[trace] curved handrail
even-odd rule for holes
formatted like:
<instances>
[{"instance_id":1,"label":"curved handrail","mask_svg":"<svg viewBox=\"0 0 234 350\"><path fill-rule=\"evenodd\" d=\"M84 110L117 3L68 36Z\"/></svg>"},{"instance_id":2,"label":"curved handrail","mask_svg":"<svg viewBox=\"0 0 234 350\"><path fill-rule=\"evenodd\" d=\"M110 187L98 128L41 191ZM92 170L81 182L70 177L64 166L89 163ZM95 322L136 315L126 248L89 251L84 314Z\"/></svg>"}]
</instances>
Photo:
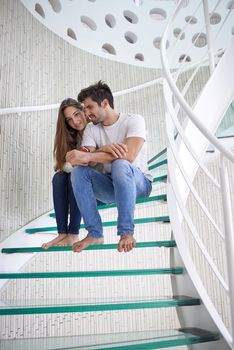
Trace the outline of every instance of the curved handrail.
<instances>
[{"instance_id":1,"label":"curved handrail","mask_svg":"<svg viewBox=\"0 0 234 350\"><path fill-rule=\"evenodd\" d=\"M180 227L179 221L176 216L174 216L175 222L175 233L177 230L177 236L176 243L179 250L183 251L183 255L181 256L183 260L184 264L189 275L192 276L192 280L194 284L199 286L200 295L203 302L210 311L214 317L216 321L217 326L228 344L232 344L232 338L230 334L217 311L208 294L202 282L191 257L191 254L189 253L189 249L182 236L179 230L179 225ZM168 186L167 194L168 198L168 203L169 209L172 213L176 213L175 202L175 194L172 186ZM170 159L170 152L168 157Z\"/></svg>"},{"instance_id":2,"label":"curved handrail","mask_svg":"<svg viewBox=\"0 0 234 350\"><path fill-rule=\"evenodd\" d=\"M167 24L162 38L160 54L161 54L161 60L164 74L167 81L171 89L182 107L192 121L209 141L222 153L231 161L234 162L234 155L224 146L222 144L198 119L196 115L191 108L184 98L181 94L172 77L170 71L168 61L166 55L166 46L167 38L169 35L169 31L172 23L176 17L179 11L180 7L180 3L179 3L174 14L171 19ZM230 102L231 104L231 99Z\"/></svg>"},{"instance_id":3,"label":"curved handrail","mask_svg":"<svg viewBox=\"0 0 234 350\"><path fill-rule=\"evenodd\" d=\"M49 110L58 109L60 105L61 104L57 103L55 104L44 105L32 106L24 106L20 107L20 106L16 107L0 108L0 115L13 114L19 114L29 112L44 111ZM163 79L164 78L160 77L159 78L143 83L133 87L118 91L114 92L113 95L115 97L123 96L123 95L135 92L157 84L161 84L163 83ZM200 64L200 60L199 62L191 63L184 67L181 67L180 72L183 73L192 69L198 65ZM207 60L207 58L204 58L204 64ZM174 73L172 74L176 74L178 73Z\"/></svg>"},{"instance_id":4,"label":"curved handrail","mask_svg":"<svg viewBox=\"0 0 234 350\"><path fill-rule=\"evenodd\" d=\"M213 270L220 282L223 286L226 291L228 291L228 286L221 275L213 261L213 260L208 252L199 236L197 231L189 215L187 210L183 204L181 199L179 195L178 196L179 191L175 191L175 197L179 206L180 209L188 225L189 226L193 236L206 259L209 264ZM205 212L210 221L211 221L211 215L208 213L206 213L203 202L198 197L197 193L194 188L191 182L187 176L184 168L179 159L178 153L174 147L173 146L173 139L171 135L168 135L169 142L171 147L171 151L173 155L173 156L177 161L177 163L180 169L180 171L185 180L190 187L193 194L198 200L200 205ZM221 238L224 238L221 233L219 229L216 225L212 219L212 223L215 227L218 233L220 234ZM176 187L175 181L174 183L174 187ZM171 182L173 181L171 178Z\"/></svg>"},{"instance_id":5,"label":"curved handrail","mask_svg":"<svg viewBox=\"0 0 234 350\"><path fill-rule=\"evenodd\" d=\"M46 105L34 106L15 107L9 108L1 108L0 111L0 115L11 114L17 113L20 114L20 113L38 111L47 110L58 109L60 105L59 103L55 104ZM124 95L141 90L154 85L157 84L162 84L164 78L160 77L159 78L140 84L136 86L119 91L113 93L113 96L116 97Z\"/></svg>"},{"instance_id":6,"label":"curved handrail","mask_svg":"<svg viewBox=\"0 0 234 350\"><path fill-rule=\"evenodd\" d=\"M190 145L188 140L183 131L177 119L176 119L174 111L171 105L171 101L169 100L169 96L168 89L166 89L164 84L164 93L170 115L176 128L180 135L184 143L188 150L202 170L210 179L212 182L216 187L216 188L220 189L220 185L219 184L202 163L196 155L194 151Z\"/></svg>"},{"instance_id":7,"label":"curved handrail","mask_svg":"<svg viewBox=\"0 0 234 350\"><path fill-rule=\"evenodd\" d=\"M185 238L182 223L185 222L196 243L196 252L200 251L206 262L206 265L210 267L213 275L220 284L221 289L226 291L230 300L230 304L232 332L234 337L234 308L232 305L234 299L233 294L234 282L233 273L228 272L229 279L227 283L219 271L201 238L197 230L186 206L187 204L188 194L192 194L199 206L205 214L205 219L210 221L213 225L218 233L224 241L227 253L227 261L229 265L233 258L229 256L234 252L234 246L230 240L232 237L233 231L228 227L224 237L195 189L193 182L199 166L213 182L212 177L200 161L200 157L205 153L205 147L209 143L213 144L221 153L221 157L225 156L229 160L234 163L234 156L208 129L185 99L183 92L186 93L196 73L193 73L191 78L186 83L182 93L177 86L174 77L170 71L168 60L166 54L166 48L170 30L175 19L180 9L182 0L180 1L176 9L174 14L167 24L161 42L161 61L165 78L164 87L164 94L167 108L166 117L166 127L169 145L168 148L168 172L169 176L168 187L168 204L172 228L177 242L177 246L187 271L206 307L213 321L231 348L234 349L233 338L228 330L206 290L197 270ZM234 39L230 47L227 51L224 58L218 68L199 97L195 106L195 110L200 111L201 117L205 117L208 110L206 107L206 99L210 92L215 93L214 84L222 81L222 87L226 87L226 80L230 74L227 68L231 66L231 55L234 49ZM233 96L233 90L230 84L227 89L228 93L225 97L225 106L221 104L221 98L214 106L213 111L216 115L216 119L212 124L213 129L219 116L218 112L222 115L227 104L232 102ZM194 143L192 146L190 140L186 135L186 131L191 136L193 132L191 125L195 126L203 136L201 138L201 148L198 147L198 157L194 149L196 143L195 138L191 137ZM188 128L184 131L177 117L180 107L189 119ZM223 211L226 207L229 215L231 212L228 202L222 192L223 204ZM185 158L190 160L194 172L185 170ZM179 142L175 142L174 137L174 130L175 128L180 136ZM214 181L215 185L223 192L224 186L221 181L221 186ZM205 16L207 15L206 0L203 1ZM175 76L177 80L180 73L179 68ZM172 95L175 100L175 108L172 102ZM230 10L229 13L225 18L225 22L230 14ZM168 86L171 90L168 94ZM231 247L228 247L228 241Z\"/></svg>"}]
</instances>

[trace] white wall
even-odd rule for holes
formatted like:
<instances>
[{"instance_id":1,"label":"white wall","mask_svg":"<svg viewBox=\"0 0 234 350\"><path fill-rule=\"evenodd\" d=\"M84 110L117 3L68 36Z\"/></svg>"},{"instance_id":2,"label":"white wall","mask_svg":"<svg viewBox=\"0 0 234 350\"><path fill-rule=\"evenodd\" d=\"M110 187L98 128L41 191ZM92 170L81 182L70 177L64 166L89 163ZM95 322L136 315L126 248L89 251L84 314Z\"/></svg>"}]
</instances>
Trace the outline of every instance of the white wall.
<instances>
[{"instance_id":1,"label":"white wall","mask_svg":"<svg viewBox=\"0 0 234 350\"><path fill-rule=\"evenodd\" d=\"M81 88L101 79L106 81L111 87L114 92L154 79L160 74L156 70L138 68L106 60L84 52L72 46L48 30L29 13L20 2L15 0L1 1L0 22L1 24L1 52L0 57L1 77L0 84L1 108L22 106L43 105L57 103L67 97L76 97ZM51 177L53 173L53 162L52 153L57 111L52 111L22 113L22 115L13 114L0 116L1 129L0 144L1 155L0 160L1 182L0 186L1 198L0 225L1 241L17 229L52 208L51 191ZM116 99L116 109L133 112L142 113L147 119L147 123L151 130L157 130L157 139L150 138L150 156L160 150L165 144L165 138L163 130L163 120L162 103L155 105L155 100L162 99L161 92L152 87L144 91Z\"/></svg>"}]
</instances>

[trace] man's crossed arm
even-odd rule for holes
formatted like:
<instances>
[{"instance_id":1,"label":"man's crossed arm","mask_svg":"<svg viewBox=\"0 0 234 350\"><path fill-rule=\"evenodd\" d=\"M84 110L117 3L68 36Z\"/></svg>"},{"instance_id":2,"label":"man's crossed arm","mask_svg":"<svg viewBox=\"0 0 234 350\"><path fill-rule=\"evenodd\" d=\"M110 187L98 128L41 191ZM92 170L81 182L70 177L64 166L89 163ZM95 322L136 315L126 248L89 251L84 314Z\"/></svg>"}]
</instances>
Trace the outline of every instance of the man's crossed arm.
<instances>
[{"instance_id":1,"label":"man's crossed arm","mask_svg":"<svg viewBox=\"0 0 234 350\"><path fill-rule=\"evenodd\" d=\"M94 147L88 147L90 150L90 152L84 152L77 150L73 150L67 153L66 157L66 161L72 164L73 166L78 165L86 166L90 164L96 163L100 163L105 164L110 163L114 160L119 159L123 159L127 160L132 163L135 159L144 143L144 139L140 137L130 137L126 139L124 143L115 143L104 146L96 150Z\"/></svg>"}]
</instances>

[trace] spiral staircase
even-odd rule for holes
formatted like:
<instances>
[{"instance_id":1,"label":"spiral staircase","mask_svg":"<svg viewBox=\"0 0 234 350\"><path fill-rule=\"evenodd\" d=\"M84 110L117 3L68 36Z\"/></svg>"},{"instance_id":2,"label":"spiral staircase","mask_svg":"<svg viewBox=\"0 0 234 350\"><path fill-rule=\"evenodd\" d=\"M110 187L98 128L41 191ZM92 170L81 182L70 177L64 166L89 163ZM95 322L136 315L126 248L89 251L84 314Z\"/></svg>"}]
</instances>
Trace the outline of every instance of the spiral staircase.
<instances>
[{"instance_id":1,"label":"spiral staircase","mask_svg":"<svg viewBox=\"0 0 234 350\"><path fill-rule=\"evenodd\" d=\"M168 48L167 43L173 23L179 14L180 8L179 4L167 26L161 44L161 55L164 77L164 93L166 104L166 129L168 137L168 147L149 160L149 168L154 177L152 195L148 198L137 200L135 220L137 243L136 249L128 254L117 254L115 245L116 205L100 206L99 210L103 220L106 241L104 245L90 247L80 254L73 253L70 247L52 247L46 251L40 247L42 242L48 240L56 231L53 212L47 213L14 234L1 244L1 299L0 310L2 329L1 349L157 349L179 347L192 349L215 350L233 349L234 319L234 279L233 272L234 260L233 220L231 204L233 176L231 172L234 160L231 146L224 145L218 137L218 128L234 98L233 72L234 38L220 59L220 53L207 61L205 57L200 64L189 66L186 54L178 70L170 69L170 53L173 57L173 48ZM212 73L191 107L187 100L186 93L199 72L205 67ZM220 179L215 178L206 165L210 144L216 157L216 162L220 168ZM211 213L208 199L214 196L220 198L219 212ZM217 294L226 301L227 310L220 310L219 299L210 292L210 284L217 286ZM210 253L210 246L214 242L222 253L222 267L219 259ZM180 80L185 68L191 72L191 78L182 84ZM206 178L206 187L199 188L197 181L201 177ZM164 320L170 317L172 321L170 327L164 328ZM195 223L194 210L200 213L201 220ZM17 329L21 329L24 324L24 334L17 334ZM56 266L56 272L50 266ZM32 300L31 295L37 296Z\"/></svg>"}]
</instances>

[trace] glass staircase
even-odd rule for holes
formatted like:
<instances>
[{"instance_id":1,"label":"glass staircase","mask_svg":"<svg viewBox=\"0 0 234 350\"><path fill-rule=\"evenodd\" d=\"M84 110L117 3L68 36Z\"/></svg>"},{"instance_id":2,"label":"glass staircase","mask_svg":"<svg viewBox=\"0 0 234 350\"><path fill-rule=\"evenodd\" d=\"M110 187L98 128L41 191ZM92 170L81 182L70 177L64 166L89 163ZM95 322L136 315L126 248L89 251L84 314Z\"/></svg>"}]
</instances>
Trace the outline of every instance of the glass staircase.
<instances>
[{"instance_id":1,"label":"glass staircase","mask_svg":"<svg viewBox=\"0 0 234 350\"><path fill-rule=\"evenodd\" d=\"M155 268L155 262L151 261L153 268L146 268L141 260L142 249L154 250L153 256L159 255L157 248L166 249L164 253L160 249L160 254L167 253L171 249L176 249L176 243L173 239L157 240L138 241L135 251L127 254L116 253L119 259L139 259L138 264L141 268L102 269L88 270L88 262L92 255L86 256L87 268L83 271L65 269L66 263L65 259L68 255L61 254L73 254L81 263L85 254L98 254L97 259L104 260L104 255L109 252L110 259L115 259L112 250L117 248L117 244L109 243L89 247L90 253L82 252L82 254L72 253L72 247L52 247L47 250L37 246L4 247L1 252L3 257L16 257L20 254L27 254L31 257L40 254L42 262L44 256L55 257L58 267L58 271L27 271L27 267L18 271L4 271L0 273L0 280L6 280L5 288L12 281L15 299L11 299L4 290L1 294L0 311L1 319L6 318L2 323L3 327L8 328L12 321L13 326L20 322L25 322L24 317L38 317L51 314L75 315L82 323L82 315L91 313L90 321L94 322L95 315L108 315L107 322L111 322L116 312L123 312L124 322L130 323L129 312L133 312L131 323L137 322L141 314L133 314L147 310L154 312L158 309L163 310L191 308L201 308L201 300L195 296L185 296L181 295L161 296L150 295L146 285L143 291L145 295L138 296L137 283L144 283L143 278L159 278L159 276L172 276L185 274L183 266L164 266ZM177 328L172 325L171 329L157 329L158 325L153 322L155 329L143 330L133 326L125 332L120 332L113 327L108 333L103 334L97 326L95 334L85 334L76 330L77 334L61 334L55 337L45 330L44 334L33 337L22 334L14 339L10 337L6 329L5 336L0 342L1 350L12 349L31 349L35 350L40 349L162 349L181 346L187 345L217 341L221 338L218 333L195 328ZM165 207L167 198L165 193L166 169L167 162L165 149L149 161L149 167L154 173L152 197L137 201L137 215L141 216L135 219L135 224L143 227L145 233L150 225L154 225L154 238L157 231L156 224L165 225L170 233L170 221L167 215L141 217L142 207L150 213L149 205L153 206L156 213L160 205ZM110 289L110 295L102 298L82 297L70 294L71 283L78 280L87 288L89 281L91 281L91 287L100 282L101 289ZM31 281L36 281L41 288L50 288L50 284L57 280L62 280L61 286L68 296L63 299L56 297L56 291L51 286L51 291L45 290L45 295L36 299L27 297L26 292ZM124 296L111 296L111 281L118 278L124 278L116 283L124 284L128 279L128 286L131 285L131 294ZM56 231L56 227L43 227L29 228L25 230L28 238L33 237L29 234L44 234L49 231ZM23 281L25 290L25 298L21 299L17 297L20 287L19 281ZM114 204L99 207L100 211L108 213L116 209ZM104 221L104 227L116 227L116 221ZM143 316L145 325L147 328L147 311ZM50 218L53 219L54 214L50 212ZM148 255L150 260L152 255ZM151 313L148 317L153 317ZM203 345L199 348L203 350Z\"/></svg>"}]
</instances>

